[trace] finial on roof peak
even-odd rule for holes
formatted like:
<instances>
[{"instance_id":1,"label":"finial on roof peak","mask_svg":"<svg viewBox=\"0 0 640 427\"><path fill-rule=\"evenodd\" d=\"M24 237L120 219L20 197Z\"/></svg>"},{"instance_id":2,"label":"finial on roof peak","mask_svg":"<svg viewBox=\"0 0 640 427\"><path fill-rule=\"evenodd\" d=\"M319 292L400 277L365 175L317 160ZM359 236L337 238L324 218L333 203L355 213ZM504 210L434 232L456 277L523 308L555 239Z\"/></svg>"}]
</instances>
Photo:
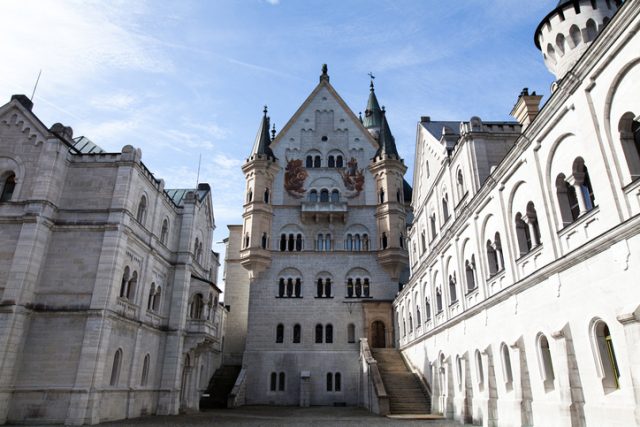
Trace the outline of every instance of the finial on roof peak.
<instances>
[{"instance_id":1,"label":"finial on roof peak","mask_svg":"<svg viewBox=\"0 0 640 427\"><path fill-rule=\"evenodd\" d=\"M267 115L268 109L267 105L265 105L263 111L265 118Z\"/></svg>"},{"instance_id":2,"label":"finial on roof peak","mask_svg":"<svg viewBox=\"0 0 640 427\"><path fill-rule=\"evenodd\" d=\"M381 111L384 115L386 112L386 110L384 104L381 108Z\"/></svg>"},{"instance_id":3,"label":"finial on roof peak","mask_svg":"<svg viewBox=\"0 0 640 427\"><path fill-rule=\"evenodd\" d=\"M369 72L368 75L370 78L370 91L373 92L374 90L374 81L375 77L373 73L371 72Z\"/></svg>"},{"instance_id":4,"label":"finial on roof peak","mask_svg":"<svg viewBox=\"0 0 640 427\"><path fill-rule=\"evenodd\" d=\"M326 63L322 65L322 73L320 77L320 81L329 81L328 68L327 64Z\"/></svg>"},{"instance_id":5,"label":"finial on roof peak","mask_svg":"<svg viewBox=\"0 0 640 427\"><path fill-rule=\"evenodd\" d=\"M271 138L272 140L275 139L276 134L276 130L275 123L273 123L271 131Z\"/></svg>"}]
</instances>

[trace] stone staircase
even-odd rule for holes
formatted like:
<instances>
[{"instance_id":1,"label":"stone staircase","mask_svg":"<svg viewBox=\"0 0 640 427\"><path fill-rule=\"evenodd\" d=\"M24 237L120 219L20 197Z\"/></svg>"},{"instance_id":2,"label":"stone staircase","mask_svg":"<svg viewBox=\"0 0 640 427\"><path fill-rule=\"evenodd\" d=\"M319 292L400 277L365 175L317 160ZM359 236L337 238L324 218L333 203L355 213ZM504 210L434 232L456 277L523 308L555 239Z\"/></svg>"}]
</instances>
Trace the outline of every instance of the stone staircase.
<instances>
[{"instance_id":1,"label":"stone staircase","mask_svg":"<svg viewBox=\"0 0 640 427\"><path fill-rule=\"evenodd\" d=\"M395 349L384 348L386 349L372 349L372 355L376 359L381 376L387 393L389 397L390 409L390 414L429 414L431 411L431 402L430 397L424 389L418 378L407 367L399 351Z\"/></svg>"},{"instance_id":2,"label":"stone staircase","mask_svg":"<svg viewBox=\"0 0 640 427\"><path fill-rule=\"evenodd\" d=\"M216 370L209 383L205 394L200 401L200 409L225 408L227 407L227 398L235 383L242 366L236 366L224 365Z\"/></svg>"}]
</instances>

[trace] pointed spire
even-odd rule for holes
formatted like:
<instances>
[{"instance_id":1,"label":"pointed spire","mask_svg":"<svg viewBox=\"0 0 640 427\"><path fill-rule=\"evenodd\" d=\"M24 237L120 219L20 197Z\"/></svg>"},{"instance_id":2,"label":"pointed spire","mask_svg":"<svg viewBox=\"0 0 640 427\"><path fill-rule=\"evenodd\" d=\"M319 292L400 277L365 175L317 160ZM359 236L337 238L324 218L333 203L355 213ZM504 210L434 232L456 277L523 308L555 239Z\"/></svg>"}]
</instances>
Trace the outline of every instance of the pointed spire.
<instances>
[{"instance_id":1,"label":"pointed spire","mask_svg":"<svg viewBox=\"0 0 640 427\"><path fill-rule=\"evenodd\" d=\"M373 80L373 76L371 76L370 89L370 93L367 105L365 112L365 116L363 122L364 127L370 130L374 128L379 128L381 124L381 110L375 93Z\"/></svg>"},{"instance_id":2,"label":"pointed spire","mask_svg":"<svg viewBox=\"0 0 640 427\"><path fill-rule=\"evenodd\" d=\"M381 121L379 139L378 138L379 147L376 153L375 157L386 158L393 158L400 159L400 157L395 144L395 140L390 130L386 117L386 113L383 106L381 113Z\"/></svg>"},{"instance_id":3,"label":"pointed spire","mask_svg":"<svg viewBox=\"0 0 640 427\"><path fill-rule=\"evenodd\" d=\"M275 123L272 124L271 135L271 140L272 142L275 138L276 134L276 130Z\"/></svg>"},{"instance_id":4,"label":"pointed spire","mask_svg":"<svg viewBox=\"0 0 640 427\"><path fill-rule=\"evenodd\" d=\"M271 139L269 132L270 128L270 119L267 114L267 106L265 105L263 112L264 113L255 141L251 154L251 157L258 155L261 156L266 155L267 158L271 158L275 159L275 156L272 151L270 147Z\"/></svg>"}]
</instances>

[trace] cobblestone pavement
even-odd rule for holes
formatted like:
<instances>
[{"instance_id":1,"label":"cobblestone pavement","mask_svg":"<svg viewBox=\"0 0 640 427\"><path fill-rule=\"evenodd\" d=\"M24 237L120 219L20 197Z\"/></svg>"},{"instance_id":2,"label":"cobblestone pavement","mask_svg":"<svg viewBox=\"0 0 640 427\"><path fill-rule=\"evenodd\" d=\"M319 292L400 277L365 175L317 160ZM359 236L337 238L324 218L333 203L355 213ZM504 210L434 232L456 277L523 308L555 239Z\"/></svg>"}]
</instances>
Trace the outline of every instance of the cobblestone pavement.
<instances>
[{"instance_id":1,"label":"cobblestone pavement","mask_svg":"<svg viewBox=\"0 0 640 427\"><path fill-rule=\"evenodd\" d=\"M262 426L266 427L289 426L303 426L307 427L328 426L415 426L442 427L460 427L461 425L455 422L446 420L418 420L394 419L377 416L361 408L335 408L319 407L313 408L252 406L229 410L221 409L186 415L174 416L155 416L109 423L105 423L104 426L117 427L166 426L176 427L199 426Z\"/></svg>"}]
</instances>

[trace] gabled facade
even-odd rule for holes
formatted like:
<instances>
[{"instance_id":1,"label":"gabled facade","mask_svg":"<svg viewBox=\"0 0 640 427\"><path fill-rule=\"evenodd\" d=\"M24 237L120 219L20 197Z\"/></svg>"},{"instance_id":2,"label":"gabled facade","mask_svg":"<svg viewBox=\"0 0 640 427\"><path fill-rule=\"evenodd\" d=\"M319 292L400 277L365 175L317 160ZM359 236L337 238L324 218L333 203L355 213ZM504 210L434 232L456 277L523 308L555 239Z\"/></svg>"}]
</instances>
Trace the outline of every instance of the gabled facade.
<instances>
[{"instance_id":1,"label":"gabled facade","mask_svg":"<svg viewBox=\"0 0 640 427\"><path fill-rule=\"evenodd\" d=\"M163 180L156 179L141 161L141 151L128 145L118 153L107 153L85 137L73 138L71 128L58 124L47 129L31 110L32 103L20 94L0 108L0 362L0 422L21 422L87 424L148 414L176 414L180 410L197 409L201 391L218 364L226 311L218 306L220 290L215 286L219 257L210 250L214 222L210 188L206 183L190 190L165 190Z\"/></svg>"},{"instance_id":2,"label":"gabled facade","mask_svg":"<svg viewBox=\"0 0 640 427\"><path fill-rule=\"evenodd\" d=\"M433 411L454 419L486 426L625 426L640 425L640 313L638 280L640 255L639 102L640 3L615 1L564 1L544 19L536 33L536 43L542 45L548 67L559 79L547 104L538 112L540 97L524 89L513 109L516 123L484 122L477 118L460 122L437 122L424 117L418 125L413 204L415 219L410 230L411 278L393 303L397 321L398 347L431 387ZM582 55L565 59L572 64L548 57L548 34L561 43L572 36Z\"/></svg>"},{"instance_id":3,"label":"gabled facade","mask_svg":"<svg viewBox=\"0 0 640 427\"><path fill-rule=\"evenodd\" d=\"M383 111L376 111L383 121L373 125L386 127L384 138L378 129L368 130L332 87L325 67L319 83L282 130L273 139L260 130L252 153L243 166L247 182L242 231L233 228L227 248L237 248L237 255L228 255L234 262L226 267L227 277L237 277L238 263L247 270L250 281L246 293L231 290L231 318L246 322L246 337L236 340L244 352L240 380L246 404L307 405L361 404L360 339L365 337L373 347L393 347L391 302L398 290L400 274L408 262L405 244L406 191L403 175L406 168L396 149ZM234 313L234 307L244 307L241 298L248 300L248 315ZM266 111L259 129L269 129ZM226 281L229 288L245 285ZM241 236L240 244L231 242Z\"/></svg>"}]
</instances>

